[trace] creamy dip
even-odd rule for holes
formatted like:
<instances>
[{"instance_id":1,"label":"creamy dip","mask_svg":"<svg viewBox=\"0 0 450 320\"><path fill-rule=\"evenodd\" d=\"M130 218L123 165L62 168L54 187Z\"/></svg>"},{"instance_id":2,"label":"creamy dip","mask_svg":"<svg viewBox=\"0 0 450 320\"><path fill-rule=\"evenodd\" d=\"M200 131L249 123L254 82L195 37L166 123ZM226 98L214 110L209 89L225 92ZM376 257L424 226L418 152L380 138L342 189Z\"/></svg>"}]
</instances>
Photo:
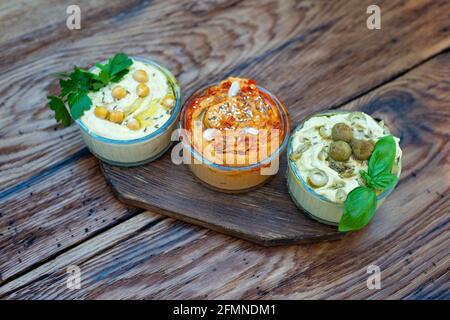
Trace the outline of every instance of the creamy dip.
<instances>
[{"instance_id":1,"label":"creamy dip","mask_svg":"<svg viewBox=\"0 0 450 320\"><path fill-rule=\"evenodd\" d=\"M331 159L328 155L331 142L331 132L334 125L340 123L344 123L351 127L354 138L368 140L375 143L378 139L389 134L389 131L383 122L378 123L373 118L362 112L351 112L353 113L320 114L305 121L302 127L294 133L292 143L292 150L290 161L294 162L298 172L304 181L308 182L308 176L312 170L318 169L324 172L328 176L328 180L326 184L320 187L312 188L316 193L325 197L333 202L342 203L345 199L347 194L355 188L363 184L359 172L361 170L367 170L368 160L356 160L352 155L346 162L338 162ZM401 156L402 152L399 146L399 138L393 137L397 145L396 159L395 164Z\"/></svg>"},{"instance_id":2,"label":"creamy dip","mask_svg":"<svg viewBox=\"0 0 450 320\"><path fill-rule=\"evenodd\" d=\"M189 166L194 175L209 187L224 192L245 192L262 185L272 176L278 172L278 153L283 151L290 133L290 123L288 113L283 103L274 95L267 90L257 85L253 79L231 77L216 84L212 85L193 94L184 104L181 116L181 125L188 137L183 140L185 148L185 155L191 154L192 149L201 155L201 159L188 159ZM273 159L268 160L271 155Z\"/></svg>"},{"instance_id":3,"label":"creamy dip","mask_svg":"<svg viewBox=\"0 0 450 320\"><path fill-rule=\"evenodd\" d=\"M269 94L259 89L254 80L241 78L230 77L216 85L210 87L202 94L191 100L186 110L186 129L190 131L192 136L192 145L205 158L212 162L229 166L238 166L249 165L265 159L275 152L285 137L287 125L283 125L280 113L275 102Z\"/></svg>"},{"instance_id":4,"label":"creamy dip","mask_svg":"<svg viewBox=\"0 0 450 320\"><path fill-rule=\"evenodd\" d=\"M173 105L175 101L174 92L166 75L159 69L153 65L141 62L133 59L133 64L130 66L129 71L118 83L110 83L105 87L96 92L90 92L89 96L92 101L92 105L91 109L85 112L81 119L82 123L87 127L90 132L103 137L116 140L130 140L143 137L157 130L167 122L171 115ZM123 113L123 120L119 123L115 123L107 118L103 119L95 114L96 107L102 107L107 109L109 114L114 111L119 111ZM120 99L113 97L113 89L118 86L123 87L126 91L126 95ZM133 76L137 70L142 70L147 74L148 80L138 82ZM148 94L143 97L138 96L137 87L140 83L144 83L148 88ZM133 121L139 125L138 129L131 130L127 125L129 121ZM96 68L92 72L98 74L100 69Z\"/></svg>"}]
</instances>

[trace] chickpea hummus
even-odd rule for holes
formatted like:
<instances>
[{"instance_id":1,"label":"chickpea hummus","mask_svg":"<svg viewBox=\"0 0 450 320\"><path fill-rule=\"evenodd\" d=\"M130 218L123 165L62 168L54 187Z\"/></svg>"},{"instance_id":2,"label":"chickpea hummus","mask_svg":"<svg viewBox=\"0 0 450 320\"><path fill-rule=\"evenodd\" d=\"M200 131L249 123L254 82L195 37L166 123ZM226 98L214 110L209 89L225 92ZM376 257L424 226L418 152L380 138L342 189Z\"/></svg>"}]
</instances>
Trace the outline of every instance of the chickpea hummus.
<instances>
[{"instance_id":1,"label":"chickpea hummus","mask_svg":"<svg viewBox=\"0 0 450 320\"><path fill-rule=\"evenodd\" d=\"M137 61L133 59L133 63L128 74L118 83L112 83L96 92L90 92L89 95L93 103L93 107L82 115L81 120L90 131L100 136L111 139L118 140L130 140L143 137L155 131L164 125L170 117L175 102L175 98L173 90L165 74L159 69L152 65ZM106 108L106 116L99 116L99 108ZM113 92L119 92L124 89L123 97L119 95L114 96ZM137 119L137 126L132 127L131 123L135 124ZM99 68L92 71L98 74ZM117 114L119 119L111 118ZM140 74L142 78L138 78Z\"/></svg>"},{"instance_id":2,"label":"chickpea hummus","mask_svg":"<svg viewBox=\"0 0 450 320\"><path fill-rule=\"evenodd\" d=\"M180 105L180 93L176 80L168 70L150 60L139 58L134 58L127 74L118 83L111 83L95 92L89 92L89 97L92 101L92 106L77 122L82 130L83 136L88 146L93 153L104 161L118 165L137 165L154 160L162 154L170 145L172 132L176 127ZM90 71L98 75L100 70L96 66Z\"/></svg>"},{"instance_id":3,"label":"chickpea hummus","mask_svg":"<svg viewBox=\"0 0 450 320\"><path fill-rule=\"evenodd\" d=\"M289 146L288 186L291 196L296 204L307 211L311 215L321 221L331 224L337 224L342 214L342 205L350 191L363 184L360 174L360 170L367 170L369 157L377 140L389 134L389 130L383 121L378 122L368 115L361 112L327 112L310 117L294 131ZM400 174L402 152L399 145L399 139L394 137L396 145L396 159L392 172L395 176ZM392 190L387 190L382 195L378 194L380 205L384 197Z\"/></svg>"}]
</instances>

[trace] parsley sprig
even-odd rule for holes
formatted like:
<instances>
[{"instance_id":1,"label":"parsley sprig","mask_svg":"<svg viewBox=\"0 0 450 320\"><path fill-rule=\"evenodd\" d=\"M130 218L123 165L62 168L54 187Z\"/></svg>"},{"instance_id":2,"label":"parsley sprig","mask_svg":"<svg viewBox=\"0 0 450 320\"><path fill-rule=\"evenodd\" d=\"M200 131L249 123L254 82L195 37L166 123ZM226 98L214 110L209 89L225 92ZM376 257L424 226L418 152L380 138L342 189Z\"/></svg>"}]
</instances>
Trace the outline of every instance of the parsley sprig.
<instances>
[{"instance_id":1,"label":"parsley sprig","mask_svg":"<svg viewBox=\"0 0 450 320\"><path fill-rule=\"evenodd\" d=\"M75 66L71 74L61 73L57 75L59 77L60 93L58 96L48 96L48 105L55 113L55 119L60 122L65 126L69 126L72 121L80 118L85 112L91 108L92 102L87 93L97 91L111 83L117 83L127 74L133 61L125 54L119 53L108 60L106 64L96 63L96 66L100 71L98 75Z\"/></svg>"},{"instance_id":2,"label":"parsley sprig","mask_svg":"<svg viewBox=\"0 0 450 320\"><path fill-rule=\"evenodd\" d=\"M365 186L361 186L354 189L349 193L344 203L343 215L339 223L339 231L355 231L364 227L370 222L374 215L377 207L377 201L376 190L380 191L392 188L397 182L398 178L391 173L395 159L396 151L396 145L392 134L379 139L376 143L368 164L368 171L361 170L360 174L365 183Z\"/></svg>"}]
</instances>

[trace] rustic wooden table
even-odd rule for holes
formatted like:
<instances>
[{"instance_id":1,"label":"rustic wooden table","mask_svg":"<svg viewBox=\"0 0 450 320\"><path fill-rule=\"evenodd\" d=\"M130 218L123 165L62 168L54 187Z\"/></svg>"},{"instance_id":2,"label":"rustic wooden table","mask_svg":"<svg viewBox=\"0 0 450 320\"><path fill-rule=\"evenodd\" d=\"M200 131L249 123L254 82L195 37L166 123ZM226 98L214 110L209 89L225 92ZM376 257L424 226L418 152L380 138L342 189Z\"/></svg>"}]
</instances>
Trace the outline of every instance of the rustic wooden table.
<instances>
[{"instance_id":1,"label":"rustic wooden table","mask_svg":"<svg viewBox=\"0 0 450 320\"><path fill-rule=\"evenodd\" d=\"M299 299L304 298L450 298L450 195L450 2L446 0L362 1L225 1L78 1L81 8L81 30L66 29L66 1L45 0L37 1L16 0L0 2L0 184L0 297L4 299L143 298ZM378 212L369 226L338 241L304 245L266 248L136 208L127 207L115 199L99 169L99 162L87 150L76 127L62 128L55 123L52 113L46 106L46 95L56 89L57 83L50 73L69 69L74 64L85 66L118 52L152 57L172 70L178 78L186 95L201 85L231 74L252 77L272 90L291 108L302 110L301 117L292 118L294 125L309 113L332 108L357 109L387 120L401 139L404 152L404 166L399 186ZM375 3L381 7L381 31L366 28L367 6ZM368 290L366 267L372 264L381 267L381 290ZM66 286L69 265L79 265L82 275L81 290L69 290Z\"/></svg>"}]
</instances>

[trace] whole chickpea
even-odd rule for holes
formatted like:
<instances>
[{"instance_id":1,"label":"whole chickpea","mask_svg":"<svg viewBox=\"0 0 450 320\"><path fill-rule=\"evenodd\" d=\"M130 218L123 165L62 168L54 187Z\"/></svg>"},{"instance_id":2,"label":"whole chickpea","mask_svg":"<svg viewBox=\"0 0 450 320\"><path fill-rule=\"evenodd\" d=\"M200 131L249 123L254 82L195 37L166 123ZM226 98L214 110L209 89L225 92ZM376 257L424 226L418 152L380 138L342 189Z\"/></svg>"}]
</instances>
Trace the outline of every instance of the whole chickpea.
<instances>
[{"instance_id":1,"label":"whole chickpea","mask_svg":"<svg viewBox=\"0 0 450 320\"><path fill-rule=\"evenodd\" d=\"M112 122L120 124L123 121L124 117L124 113L122 111L118 111L114 110L115 111L111 111L109 116L109 120Z\"/></svg>"},{"instance_id":2,"label":"whole chickpea","mask_svg":"<svg viewBox=\"0 0 450 320\"><path fill-rule=\"evenodd\" d=\"M138 82L144 83L148 81L148 76L146 72L147 71L141 70L136 70L133 74L133 79L137 81Z\"/></svg>"},{"instance_id":3,"label":"whole chickpea","mask_svg":"<svg viewBox=\"0 0 450 320\"><path fill-rule=\"evenodd\" d=\"M97 106L94 111L94 113L98 118L105 119L107 118L109 111L108 113L108 109L102 106Z\"/></svg>"},{"instance_id":4,"label":"whole chickpea","mask_svg":"<svg viewBox=\"0 0 450 320\"><path fill-rule=\"evenodd\" d=\"M139 97L146 97L149 93L149 87L143 83L140 83L136 88L136 92Z\"/></svg>"},{"instance_id":5,"label":"whole chickpea","mask_svg":"<svg viewBox=\"0 0 450 320\"><path fill-rule=\"evenodd\" d=\"M126 89L120 86L115 86L112 90L112 95L114 98L119 100L123 98L127 95L127 93Z\"/></svg>"},{"instance_id":6,"label":"whole chickpea","mask_svg":"<svg viewBox=\"0 0 450 320\"><path fill-rule=\"evenodd\" d=\"M162 99L161 103L165 108L170 109L174 106L175 102L175 100L173 96L171 95L167 95Z\"/></svg>"},{"instance_id":7,"label":"whole chickpea","mask_svg":"<svg viewBox=\"0 0 450 320\"><path fill-rule=\"evenodd\" d=\"M141 126L140 125L139 121L137 119L133 118L132 118L130 119L129 119L127 123L127 127L131 130L139 130Z\"/></svg>"}]
</instances>

